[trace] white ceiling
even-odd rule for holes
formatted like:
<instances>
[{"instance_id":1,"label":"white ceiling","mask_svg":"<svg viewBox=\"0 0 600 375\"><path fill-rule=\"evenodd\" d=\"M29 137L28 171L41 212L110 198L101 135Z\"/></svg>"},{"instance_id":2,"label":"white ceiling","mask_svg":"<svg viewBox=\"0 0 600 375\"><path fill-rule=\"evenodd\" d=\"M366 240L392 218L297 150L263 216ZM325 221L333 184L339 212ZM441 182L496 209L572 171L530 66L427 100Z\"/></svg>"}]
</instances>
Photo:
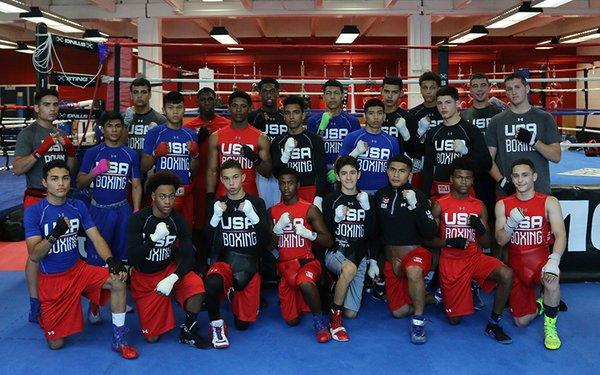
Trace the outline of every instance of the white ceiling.
<instances>
[{"instance_id":1,"label":"white ceiling","mask_svg":"<svg viewBox=\"0 0 600 375\"><path fill-rule=\"evenodd\" d=\"M112 35L137 37L137 18L154 17L163 18L162 28L163 38L207 38L212 26L226 26L230 33L242 42L244 38L289 38L336 37L344 24L355 24L360 28L363 43L369 41L363 37L406 37L408 15L422 13L431 15L432 25L432 36L437 39L455 34L475 24L484 24L492 17L522 1L470 0L290 0L285 1L265 0L225 0L221 2L204 2L200 0L51 0L32 0L27 4L45 9L81 23L88 28L97 28ZM545 37L558 36L600 26L600 0L575 0L558 8L546 8L542 14L508 29L490 30L490 37ZM33 40L34 25L19 19L18 14L0 14L0 38L12 40Z\"/></svg>"}]
</instances>

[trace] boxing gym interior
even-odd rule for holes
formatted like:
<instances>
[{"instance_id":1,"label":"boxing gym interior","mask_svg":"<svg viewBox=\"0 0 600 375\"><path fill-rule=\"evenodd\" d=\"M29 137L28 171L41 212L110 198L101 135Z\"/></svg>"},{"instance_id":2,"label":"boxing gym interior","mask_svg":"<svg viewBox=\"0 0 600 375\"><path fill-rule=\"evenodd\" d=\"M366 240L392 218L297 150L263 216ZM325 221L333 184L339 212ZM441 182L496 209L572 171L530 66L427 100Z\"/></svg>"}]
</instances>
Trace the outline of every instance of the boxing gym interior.
<instances>
[{"instance_id":1,"label":"boxing gym interior","mask_svg":"<svg viewBox=\"0 0 600 375\"><path fill-rule=\"evenodd\" d=\"M597 374L600 310L595 309L600 290L600 78L600 0L536 0L532 1L444 0L57 0L0 0L0 340L2 373L143 373L357 373L473 374L492 373L542 374L555 373ZM538 316L526 327L516 327L508 307L503 310L503 329L512 339L511 345L499 345L483 331L494 303L494 293L482 293L483 305L456 325L449 324L442 303L425 306L427 344L418 346L410 342L410 317L394 319L383 296L374 296L372 283L366 282L358 317L344 320L350 341L315 342L310 312L292 328L280 316L276 272L263 277L262 299L257 321L244 331L233 328L232 304L225 297L221 310L231 345L225 350L201 350L180 343L178 325L151 344L142 337L136 306L128 291L128 305L135 307L126 316L128 342L136 347L140 357L128 362L110 350L111 312L106 306L99 309L104 324L92 325L86 320L87 299L82 298L84 330L69 337L61 350L49 349L39 324L28 321L29 297L24 269L29 255L23 221L23 195L28 187L25 174L13 171L18 134L36 120L35 93L42 88L53 88L59 92L59 114L52 124L72 141L80 162L86 151L100 143L96 124L105 111L125 112L134 105L129 85L137 78L144 77L151 83L150 107L162 114L164 94L175 91L183 94L185 110L182 126L199 116L198 90L208 87L215 92L214 113L229 119L228 98L235 90L249 93L254 111L263 104L257 83L268 76L280 84L274 106L281 109L287 95L298 95L307 102L306 119L328 110L322 85L328 80L338 80L344 86L342 110L365 126L364 105L371 99L381 99L384 77L397 76L403 81L397 107L406 111L423 103L419 77L428 70L439 74L441 85L458 88L460 112L474 106L469 77L482 72L490 86L489 96L504 111L511 111L503 78L515 73L527 79L529 104L552 115L560 137L561 161L548 163L552 196L560 202L566 233L566 246L560 264L560 311L557 325L562 343L558 351L544 348L544 316ZM76 171L72 171L70 198L90 201L88 189L78 189L75 182ZM210 321L204 308L199 312L197 325L200 336L206 337ZM185 312L177 302L172 304L178 324L184 321ZM78 245L81 259L86 259L83 237Z\"/></svg>"}]
</instances>

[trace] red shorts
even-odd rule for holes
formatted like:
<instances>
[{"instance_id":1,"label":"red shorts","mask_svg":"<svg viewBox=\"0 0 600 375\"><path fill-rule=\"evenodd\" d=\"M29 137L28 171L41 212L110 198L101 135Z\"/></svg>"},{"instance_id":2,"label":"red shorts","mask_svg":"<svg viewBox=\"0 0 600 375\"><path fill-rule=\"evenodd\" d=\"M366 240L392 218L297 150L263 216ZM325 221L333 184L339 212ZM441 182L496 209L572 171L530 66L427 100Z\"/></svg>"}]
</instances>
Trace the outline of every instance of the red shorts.
<instances>
[{"instance_id":1,"label":"red shorts","mask_svg":"<svg viewBox=\"0 0 600 375\"><path fill-rule=\"evenodd\" d=\"M314 185L310 185L308 186L302 186L298 188L297 193L298 197L306 201L311 203L313 202L316 195L316 186Z\"/></svg>"},{"instance_id":2,"label":"red shorts","mask_svg":"<svg viewBox=\"0 0 600 375\"><path fill-rule=\"evenodd\" d=\"M182 214L187 224L190 231L193 227L194 213L194 196L192 193L194 187L190 184L186 185L181 185L177 192L176 198L174 204L174 210Z\"/></svg>"},{"instance_id":3,"label":"red shorts","mask_svg":"<svg viewBox=\"0 0 600 375\"><path fill-rule=\"evenodd\" d=\"M234 292L234 297L232 303L232 308L234 316L238 319L245 322L256 322L260 304L260 294L261 276L257 271L243 290ZM216 262L208 270L207 275L216 274L220 275L223 279L223 291L220 297L223 300L228 290L233 287L233 274L230 264L223 262Z\"/></svg>"},{"instance_id":4,"label":"red shorts","mask_svg":"<svg viewBox=\"0 0 600 375\"><path fill-rule=\"evenodd\" d=\"M406 277L406 269L412 266L416 266L422 269L423 276L427 275L431 269L432 259L431 253L423 247L417 247L404 255L401 261L401 269L402 273L400 276L396 276L393 270L392 263L386 260L384 266L385 287L388 304L390 311L395 311L406 305L413 304L409 294L408 281Z\"/></svg>"},{"instance_id":5,"label":"red shorts","mask_svg":"<svg viewBox=\"0 0 600 375\"><path fill-rule=\"evenodd\" d=\"M493 257L485 255L482 252L478 251L463 257L457 257L449 255L445 255L443 250L439 262L440 282L445 310L448 317L455 317L464 316L473 313L473 305L471 289L471 280L475 279L485 292L489 292L496 286L496 282L488 279L489 275L496 269L504 265L501 261Z\"/></svg>"},{"instance_id":6,"label":"red shorts","mask_svg":"<svg viewBox=\"0 0 600 375\"><path fill-rule=\"evenodd\" d=\"M176 324L171 302L171 298L160 295L154 290L160 281L174 272L178 266L174 263L171 263L164 269L158 272L150 274L140 272L135 269L132 270L131 277L131 294L135 301L137 308L137 312L139 316L142 333L146 338L156 337L174 328ZM188 298L205 292L203 281L198 275L192 272L188 272L184 277L179 279L174 285L171 294L180 305L185 308L185 303Z\"/></svg>"},{"instance_id":7,"label":"red shorts","mask_svg":"<svg viewBox=\"0 0 600 375\"><path fill-rule=\"evenodd\" d=\"M23 203L23 208L24 210L29 207L39 202L45 198L46 194L44 191L36 189L28 189L24 192Z\"/></svg>"},{"instance_id":8,"label":"red shorts","mask_svg":"<svg viewBox=\"0 0 600 375\"><path fill-rule=\"evenodd\" d=\"M422 190L422 173L420 172L413 172L411 176L410 182L412 186L420 190Z\"/></svg>"},{"instance_id":9,"label":"red shorts","mask_svg":"<svg viewBox=\"0 0 600 375\"><path fill-rule=\"evenodd\" d=\"M513 282L509 298L511 313L514 317L520 317L536 313L537 309L536 302L537 286L541 285L541 274L543 266L546 264L549 252L548 247L541 247L518 253L509 251L508 265L513 271Z\"/></svg>"},{"instance_id":10,"label":"red shorts","mask_svg":"<svg viewBox=\"0 0 600 375\"><path fill-rule=\"evenodd\" d=\"M50 274L39 273L38 282L38 290L41 309L40 325L44 332L45 336L48 340L56 340L82 331L84 326L81 302L82 295L97 305L102 305L110 298L110 290L101 288L109 278L109 273L107 268L89 265L80 260L72 268L62 273Z\"/></svg>"},{"instance_id":11,"label":"red shorts","mask_svg":"<svg viewBox=\"0 0 600 375\"><path fill-rule=\"evenodd\" d=\"M278 285L281 313L285 321L291 321L295 319L303 312L311 312L304 299L303 295L299 287L300 283L308 282L315 285L322 271L321 265L318 260L314 259L300 267L299 259L295 259L277 263L277 272L281 277Z\"/></svg>"}]
</instances>

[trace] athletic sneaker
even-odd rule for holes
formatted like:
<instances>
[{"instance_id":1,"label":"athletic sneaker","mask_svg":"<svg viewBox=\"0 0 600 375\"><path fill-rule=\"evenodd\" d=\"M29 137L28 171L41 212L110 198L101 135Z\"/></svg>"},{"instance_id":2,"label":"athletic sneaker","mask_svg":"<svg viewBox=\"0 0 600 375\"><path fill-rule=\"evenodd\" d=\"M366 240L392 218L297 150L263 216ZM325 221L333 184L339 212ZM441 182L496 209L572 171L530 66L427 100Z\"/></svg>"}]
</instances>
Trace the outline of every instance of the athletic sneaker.
<instances>
[{"instance_id":1,"label":"athletic sneaker","mask_svg":"<svg viewBox=\"0 0 600 375\"><path fill-rule=\"evenodd\" d=\"M323 320L323 318L320 314L319 316L313 316L313 326L315 330L316 336L317 341L320 343L325 343L331 340L333 338L332 337Z\"/></svg>"},{"instance_id":2,"label":"athletic sneaker","mask_svg":"<svg viewBox=\"0 0 600 375\"><path fill-rule=\"evenodd\" d=\"M474 310L480 311L481 310L485 307L485 304L481 296L481 288L478 283L472 280L471 283L471 288L473 300L473 306Z\"/></svg>"},{"instance_id":3,"label":"athletic sneaker","mask_svg":"<svg viewBox=\"0 0 600 375\"><path fill-rule=\"evenodd\" d=\"M124 326L118 327L113 324L113 329L112 350L121 354L122 358L127 359L135 359L138 357L138 353L135 347L131 345L128 345L125 339L125 335L129 330Z\"/></svg>"},{"instance_id":4,"label":"athletic sneaker","mask_svg":"<svg viewBox=\"0 0 600 375\"><path fill-rule=\"evenodd\" d=\"M41 314L40 306L40 302L38 298L34 298L30 297L30 309L28 317L28 321L32 323L39 324L38 320Z\"/></svg>"},{"instance_id":5,"label":"athletic sneaker","mask_svg":"<svg viewBox=\"0 0 600 375\"><path fill-rule=\"evenodd\" d=\"M551 318L547 316L544 316L544 344L547 349L551 350L555 350L559 349L561 345L561 341L558 335L556 324L557 320L557 317Z\"/></svg>"},{"instance_id":6,"label":"athletic sneaker","mask_svg":"<svg viewBox=\"0 0 600 375\"><path fill-rule=\"evenodd\" d=\"M441 288L437 288L437 289L434 293L434 297L437 302L437 304L441 304L443 301L443 294L442 296Z\"/></svg>"},{"instance_id":7,"label":"athletic sneaker","mask_svg":"<svg viewBox=\"0 0 600 375\"><path fill-rule=\"evenodd\" d=\"M219 349L224 349L229 347L229 343L228 339L226 335L226 326L223 320L219 319L211 322L210 325L210 334L212 342L213 347Z\"/></svg>"},{"instance_id":8,"label":"athletic sneaker","mask_svg":"<svg viewBox=\"0 0 600 375\"><path fill-rule=\"evenodd\" d=\"M211 343L210 343L199 335L196 328L196 323L195 321L189 329L183 323L180 327L180 343L184 344L191 345L199 349L208 349L212 347Z\"/></svg>"},{"instance_id":9,"label":"athletic sneaker","mask_svg":"<svg viewBox=\"0 0 600 375\"><path fill-rule=\"evenodd\" d=\"M334 310L332 309L331 313L330 328L330 332L333 339L337 341L344 342L349 341L349 337L343 324L342 319L342 310Z\"/></svg>"},{"instance_id":10,"label":"athletic sneaker","mask_svg":"<svg viewBox=\"0 0 600 375\"><path fill-rule=\"evenodd\" d=\"M87 317L89 323L93 325L99 325L103 323L103 320L100 314L100 307L97 305L90 302L88 306Z\"/></svg>"},{"instance_id":11,"label":"athletic sneaker","mask_svg":"<svg viewBox=\"0 0 600 375\"><path fill-rule=\"evenodd\" d=\"M489 336L494 339L499 343L504 344L508 344L512 343L512 338L506 334L500 324L496 324L489 322L488 323L485 329L485 333Z\"/></svg>"},{"instance_id":12,"label":"athletic sneaker","mask_svg":"<svg viewBox=\"0 0 600 375\"><path fill-rule=\"evenodd\" d=\"M382 279L374 283L371 289L371 293L372 297L378 300L385 301L383 302L387 301L386 295L385 292L385 281Z\"/></svg>"},{"instance_id":13,"label":"athletic sneaker","mask_svg":"<svg viewBox=\"0 0 600 375\"><path fill-rule=\"evenodd\" d=\"M419 345L426 343L427 337L425 329L425 318L417 316L413 316L411 323L411 343Z\"/></svg>"},{"instance_id":14,"label":"athletic sneaker","mask_svg":"<svg viewBox=\"0 0 600 375\"><path fill-rule=\"evenodd\" d=\"M544 297L540 296L537 298L536 299L537 315L542 315L544 312L543 298Z\"/></svg>"}]
</instances>

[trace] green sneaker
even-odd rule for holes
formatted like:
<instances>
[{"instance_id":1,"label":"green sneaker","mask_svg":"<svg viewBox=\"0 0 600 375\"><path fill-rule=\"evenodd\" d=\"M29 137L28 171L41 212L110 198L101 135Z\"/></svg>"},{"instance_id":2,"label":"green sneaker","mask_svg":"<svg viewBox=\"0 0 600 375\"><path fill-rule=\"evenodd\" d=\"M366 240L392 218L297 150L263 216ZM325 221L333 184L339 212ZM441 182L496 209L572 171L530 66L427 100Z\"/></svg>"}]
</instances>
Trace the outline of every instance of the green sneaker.
<instances>
[{"instance_id":1,"label":"green sneaker","mask_svg":"<svg viewBox=\"0 0 600 375\"><path fill-rule=\"evenodd\" d=\"M538 316L543 314L544 312L543 302L543 298L544 297L540 296L536 299L537 310L537 314Z\"/></svg>"},{"instance_id":2,"label":"green sneaker","mask_svg":"<svg viewBox=\"0 0 600 375\"><path fill-rule=\"evenodd\" d=\"M556 325L557 317L553 318L547 317L549 316L544 316L544 344L547 349L552 350L556 350L560 348L561 344L560 338L559 338Z\"/></svg>"}]
</instances>

